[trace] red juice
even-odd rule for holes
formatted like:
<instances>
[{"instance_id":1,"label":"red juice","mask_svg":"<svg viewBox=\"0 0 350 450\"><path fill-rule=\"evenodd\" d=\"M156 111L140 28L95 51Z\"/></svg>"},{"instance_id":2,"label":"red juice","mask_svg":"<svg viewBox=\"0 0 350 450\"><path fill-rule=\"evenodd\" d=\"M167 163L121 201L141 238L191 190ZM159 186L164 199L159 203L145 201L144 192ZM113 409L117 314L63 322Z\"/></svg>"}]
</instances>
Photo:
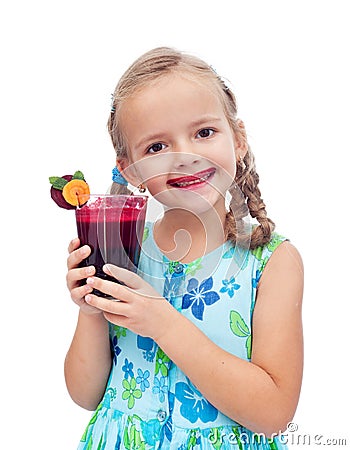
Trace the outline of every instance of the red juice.
<instances>
[{"instance_id":1,"label":"red juice","mask_svg":"<svg viewBox=\"0 0 350 450\"><path fill-rule=\"evenodd\" d=\"M107 263L113 264L135 272L137 268L139 260L146 213L147 197L143 196L113 195L90 195L88 202L76 209L76 217L78 236L82 245L89 245L91 249L91 253L81 264L81 266L88 266L93 265L96 269L96 276L105 279L117 282L115 278L109 276L103 272L102 267ZM97 290L96 295L106 296Z\"/></svg>"}]
</instances>

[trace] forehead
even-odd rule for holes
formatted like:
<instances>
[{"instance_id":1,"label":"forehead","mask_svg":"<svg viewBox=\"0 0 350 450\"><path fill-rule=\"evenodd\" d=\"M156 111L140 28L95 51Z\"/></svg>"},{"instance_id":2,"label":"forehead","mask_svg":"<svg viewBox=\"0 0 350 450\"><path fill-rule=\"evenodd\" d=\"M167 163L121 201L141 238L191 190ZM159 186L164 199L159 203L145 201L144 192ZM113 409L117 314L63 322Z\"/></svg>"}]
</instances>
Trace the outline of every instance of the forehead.
<instances>
[{"instance_id":1,"label":"forehead","mask_svg":"<svg viewBox=\"0 0 350 450\"><path fill-rule=\"evenodd\" d=\"M175 124L187 120L194 120L200 118L199 116L207 114L224 116L224 110L220 96L215 88L214 83L209 80L198 79L190 75L187 76L182 74L172 73L161 77L153 81L146 86L140 88L128 98L124 100L120 113L120 123L122 127L122 131L128 135L137 127L146 128L149 126L154 126L161 127L167 123Z\"/></svg>"},{"instance_id":2,"label":"forehead","mask_svg":"<svg viewBox=\"0 0 350 450\"><path fill-rule=\"evenodd\" d=\"M185 101L194 98L198 101L201 97L203 100L220 103L219 97L213 83L210 79L206 79L197 77L193 74L184 72L175 72L169 74L163 75L152 81L139 89L125 101L130 104L137 103L147 104L152 102L155 106L158 103L166 102L167 99L172 100L176 99ZM172 104L176 106L177 101Z\"/></svg>"}]
</instances>

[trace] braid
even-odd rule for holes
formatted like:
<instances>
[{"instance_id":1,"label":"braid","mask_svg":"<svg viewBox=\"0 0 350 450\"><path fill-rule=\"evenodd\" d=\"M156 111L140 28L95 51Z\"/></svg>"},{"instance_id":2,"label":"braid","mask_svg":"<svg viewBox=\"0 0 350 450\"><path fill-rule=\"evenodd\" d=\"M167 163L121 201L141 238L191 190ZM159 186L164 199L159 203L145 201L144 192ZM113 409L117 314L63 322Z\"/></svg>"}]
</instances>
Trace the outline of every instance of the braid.
<instances>
[{"instance_id":1,"label":"braid","mask_svg":"<svg viewBox=\"0 0 350 450\"><path fill-rule=\"evenodd\" d=\"M232 198L230 204L230 212L227 213L226 228L226 234L228 239L237 242L240 230L244 233L238 239L247 245L248 237L244 232L242 227L243 218L248 214L247 208L251 216L259 222L259 225L254 227L250 237L250 248L253 249L269 242L275 226L274 222L267 217L266 206L261 197L261 193L258 185L259 181L259 177L255 169L255 159L248 145L248 150L244 158L237 164L236 181L230 191Z\"/></svg>"},{"instance_id":2,"label":"braid","mask_svg":"<svg viewBox=\"0 0 350 450\"><path fill-rule=\"evenodd\" d=\"M245 221L244 223L244 218L249 216L249 210L244 196L238 185L234 182L229 190L231 197L231 201L229 207L229 212L226 213L226 217L225 230L226 240L230 240L236 244L241 246L245 248L250 246L250 230L247 230L247 225Z\"/></svg>"},{"instance_id":3,"label":"braid","mask_svg":"<svg viewBox=\"0 0 350 450\"><path fill-rule=\"evenodd\" d=\"M131 195L132 193L127 187L127 185L123 185L118 183L113 182L110 188L110 194L115 195Z\"/></svg>"}]
</instances>

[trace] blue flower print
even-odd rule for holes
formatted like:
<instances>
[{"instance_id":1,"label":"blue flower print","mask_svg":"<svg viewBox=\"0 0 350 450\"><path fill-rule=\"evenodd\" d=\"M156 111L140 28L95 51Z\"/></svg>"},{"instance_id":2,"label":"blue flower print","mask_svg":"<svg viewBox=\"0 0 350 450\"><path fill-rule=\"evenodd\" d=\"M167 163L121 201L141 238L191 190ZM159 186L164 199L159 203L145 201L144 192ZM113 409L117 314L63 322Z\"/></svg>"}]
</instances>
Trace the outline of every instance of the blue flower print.
<instances>
[{"instance_id":1,"label":"blue flower print","mask_svg":"<svg viewBox=\"0 0 350 450\"><path fill-rule=\"evenodd\" d=\"M253 288L257 288L259 281L261 277L261 272L260 270L256 270L256 273L255 278L252 278L252 284Z\"/></svg>"},{"instance_id":2,"label":"blue flower print","mask_svg":"<svg viewBox=\"0 0 350 450\"><path fill-rule=\"evenodd\" d=\"M163 296L170 301L172 297L173 297L177 296L181 285L181 278L173 276L169 277L171 278L167 277L165 279L163 295Z\"/></svg>"},{"instance_id":3,"label":"blue flower print","mask_svg":"<svg viewBox=\"0 0 350 450\"><path fill-rule=\"evenodd\" d=\"M146 361L151 362L153 362L157 346L156 345L152 338L145 337L138 335L137 338L137 347L141 350L143 350L143 357Z\"/></svg>"},{"instance_id":4,"label":"blue flower print","mask_svg":"<svg viewBox=\"0 0 350 450\"><path fill-rule=\"evenodd\" d=\"M141 391L144 392L145 392L146 389L150 387L150 384L148 380L150 373L147 369L144 373L141 369L137 369L138 377L137 375L136 380L137 384L140 384Z\"/></svg>"},{"instance_id":5,"label":"blue flower print","mask_svg":"<svg viewBox=\"0 0 350 450\"><path fill-rule=\"evenodd\" d=\"M160 402L164 402L165 400L165 395L168 391L168 387L165 383L166 379L164 376L159 377L161 378L155 377L154 381L154 385L152 391L154 394L158 394Z\"/></svg>"},{"instance_id":6,"label":"blue flower print","mask_svg":"<svg viewBox=\"0 0 350 450\"><path fill-rule=\"evenodd\" d=\"M173 431L172 430L173 426L172 419L172 414L174 406L175 398L174 394L173 393L169 391L168 397L169 407L170 416L169 418L164 425L164 433L168 441L171 442L172 438Z\"/></svg>"},{"instance_id":7,"label":"blue flower print","mask_svg":"<svg viewBox=\"0 0 350 450\"><path fill-rule=\"evenodd\" d=\"M149 422L143 421L140 422L143 437L144 437L146 443L154 448L159 441L160 437L161 429L161 425L158 419L151 419ZM136 448L146 448L140 446ZM132 447L135 448L137 447Z\"/></svg>"},{"instance_id":8,"label":"blue flower print","mask_svg":"<svg viewBox=\"0 0 350 450\"><path fill-rule=\"evenodd\" d=\"M187 384L183 382L178 382L175 387L175 396L180 403L181 403L180 412L182 416L189 420L191 423L195 423L199 419L205 423L213 421L217 418L218 414L218 410L211 405L191 383Z\"/></svg>"},{"instance_id":9,"label":"blue flower print","mask_svg":"<svg viewBox=\"0 0 350 450\"><path fill-rule=\"evenodd\" d=\"M130 364L127 358L125 358L124 367L123 365L122 369L125 373L124 376L125 380L126 378L127 380L130 375L130 378L134 378L134 373L132 369L133 369L133 364L131 361Z\"/></svg>"},{"instance_id":10,"label":"blue flower print","mask_svg":"<svg viewBox=\"0 0 350 450\"><path fill-rule=\"evenodd\" d=\"M120 348L118 345L118 340L116 336L114 336L112 342L113 355L113 359L115 366L117 363L117 359L122 350Z\"/></svg>"},{"instance_id":11,"label":"blue flower print","mask_svg":"<svg viewBox=\"0 0 350 450\"><path fill-rule=\"evenodd\" d=\"M213 281L212 277L211 277L201 282L200 286L197 279L191 278L188 283L187 289L188 293L183 296L182 307L184 309L188 309L191 305L191 310L193 315L199 320L203 320L204 307L211 305L218 301L220 297L217 292L211 290L213 286Z\"/></svg>"},{"instance_id":12,"label":"blue flower print","mask_svg":"<svg viewBox=\"0 0 350 450\"><path fill-rule=\"evenodd\" d=\"M231 280L224 279L226 280L222 280L223 287L219 291L223 293L227 292L227 293L231 299L234 295L236 289L237 291L240 287L240 285L235 282L235 277L233 276L229 279Z\"/></svg>"}]
</instances>

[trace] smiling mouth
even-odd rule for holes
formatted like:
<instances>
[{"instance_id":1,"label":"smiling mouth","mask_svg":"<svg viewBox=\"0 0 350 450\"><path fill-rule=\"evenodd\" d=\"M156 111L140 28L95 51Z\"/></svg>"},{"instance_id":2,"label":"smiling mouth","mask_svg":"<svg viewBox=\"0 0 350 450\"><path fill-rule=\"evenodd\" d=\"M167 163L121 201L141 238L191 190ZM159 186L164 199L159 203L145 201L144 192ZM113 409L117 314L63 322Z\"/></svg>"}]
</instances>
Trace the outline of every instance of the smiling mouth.
<instances>
[{"instance_id":1,"label":"smiling mouth","mask_svg":"<svg viewBox=\"0 0 350 450\"><path fill-rule=\"evenodd\" d=\"M214 168L210 168L197 173L190 176L181 177L168 180L166 183L172 187L180 188L195 187L200 186L207 182L211 178L215 175L216 169Z\"/></svg>"}]
</instances>

